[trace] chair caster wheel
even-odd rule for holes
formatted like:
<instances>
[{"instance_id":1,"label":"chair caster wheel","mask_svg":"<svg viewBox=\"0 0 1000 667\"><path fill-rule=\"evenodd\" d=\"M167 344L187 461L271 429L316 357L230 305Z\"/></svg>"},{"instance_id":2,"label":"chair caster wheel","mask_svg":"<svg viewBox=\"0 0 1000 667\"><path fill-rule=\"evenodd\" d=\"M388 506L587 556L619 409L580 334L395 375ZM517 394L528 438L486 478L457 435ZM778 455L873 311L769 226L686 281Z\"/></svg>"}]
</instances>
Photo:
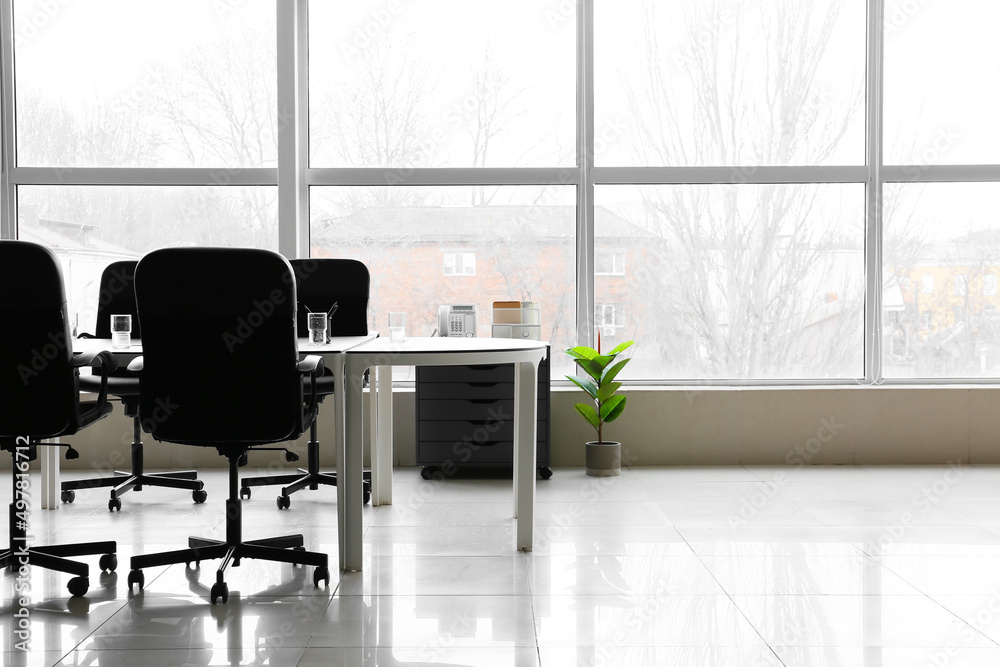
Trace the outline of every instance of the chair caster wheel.
<instances>
[{"instance_id":1,"label":"chair caster wheel","mask_svg":"<svg viewBox=\"0 0 1000 667\"><path fill-rule=\"evenodd\" d=\"M371 498L371 494L370 491L364 491L363 494L363 504L369 504Z\"/></svg>"},{"instance_id":2,"label":"chair caster wheel","mask_svg":"<svg viewBox=\"0 0 1000 667\"><path fill-rule=\"evenodd\" d=\"M226 603L229 598L229 590L227 584L224 582L217 582L212 586L210 594L211 598L211 603L215 604L217 600L221 600L222 603Z\"/></svg>"},{"instance_id":3,"label":"chair caster wheel","mask_svg":"<svg viewBox=\"0 0 1000 667\"><path fill-rule=\"evenodd\" d=\"M197 504L201 504L205 502L207 498L207 493L204 489L200 489L192 492L193 501Z\"/></svg>"},{"instance_id":4,"label":"chair caster wheel","mask_svg":"<svg viewBox=\"0 0 1000 667\"><path fill-rule=\"evenodd\" d=\"M542 480L547 480L551 478L553 474L552 470L547 466L543 466L539 468L539 475Z\"/></svg>"},{"instance_id":5,"label":"chair caster wheel","mask_svg":"<svg viewBox=\"0 0 1000 667\"><path fill-rule=\"evenodd\" d=\"M240 491L240 498L244 500L250 499L252 494L250 487L242 487Z\"/></svg>"},{"instance_id":6,"label":"chair caster wheel","mask_svg":"<svg viewBox=\"0 0 1000 667\"><path fill-rule=\"evenodd\" d=\"M288 509L290 506L290 497L288 496L282 495L277 497L276 502L278 509Z\"/></svg>"},{"instance_id":7,"label":"chair caster wheel","mask_svg":"<svg viewBox=\"0 0 1000 667\"><path fill-rule=\"evenodd\" d=\"M129 573L127 581L129 590L131 592L134 584L137 584L140 592L144 589L144 573L140 570L134 569Z\"/></svg>"},{"instance_id":8,"label":"chair caster wheel","mask_svg":"<svg viewBox=\"0 0 1000 667\"><path fill-rule=\"evenodd\" d=\"M113 498L109 500L108 507L111 512L120 511L122 506L122 502L121 502L120 498Z\"/></svg>"},{"instance_id":9,"label":"chair caster wheel","mask_svg":"<svg viewBox=\"0 0 1000 667\"><path fill-rule=\"evenodd\" d=\"M81 576L70 578L67 586L68 590L73 597L80 597L86 594L89 588L89 577Z\"/></svg>"},{"instance_id":10,"label":"chair caster wheel","mask_svg":"<svg viewBox=\"0 0 1000 667\"><path fill-rule=\"evenodd\" d=\"M117 569L118 560L116 555L112 553L108 553L101 556L99 560L99 566L103 572L113 572Z\"/></svg>"},{"instance_id":11,"label":"chair caster wheel","mask_svg":"<svg viewBox=\"0 0 1000 667\"><path fill-rule=\"evenodd\" d=\"M434 468L430 466L426 466L421 469L420 475L422 479L427 480L432 480L434 472Z\"/></svg>"},{"instance_id":12,"label":"chair caster wheel","mask_svg":"<svg viewBox=\"0 0 1000 667\"><path fill-rule=\"evenodd\" d=\"M322 580L328 587L330 579L330 573L328 567L324 566L321 566L316 568L313 579L315 586L319 587Z\"/></svg>"},{"instance_id":13,"label":"chair caster wheel","mask_svg":"<svg viewBox=\"0 0 1000 667\"><path fill-rule=\"evenodd\" d=\"M64 503L70 504L74 502L75 498L75 491L71 490L61 491L61 501Z\"/></svg>"}]
</instances>

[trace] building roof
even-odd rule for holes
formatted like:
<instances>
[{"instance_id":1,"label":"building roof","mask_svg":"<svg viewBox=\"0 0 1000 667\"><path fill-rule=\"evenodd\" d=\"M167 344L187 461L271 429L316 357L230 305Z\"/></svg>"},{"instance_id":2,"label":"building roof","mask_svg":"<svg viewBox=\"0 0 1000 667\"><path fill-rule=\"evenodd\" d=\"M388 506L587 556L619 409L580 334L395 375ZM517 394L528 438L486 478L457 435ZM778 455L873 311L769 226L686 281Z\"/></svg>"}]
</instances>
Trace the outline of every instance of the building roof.
<instances>
[{"instance_id":1,"label":"building roof","mask_svg":"<svg viewBox=\"0 0 1000 667\"><path fill-rule=\"evenodd\" d=\"M429 242L458 242L486 238L501 233L507 232L537 239L560 240L571 243L576 236L576 210L574 206L528 205L508 206L426 206L370 207L344 217L323 219L314 225L312 239L314 243L359 240L374 238L388 241ZM598 239L650 239L654 236L607 209L597 207L595 235Z\"/></svg>"},{"instance_id":2,"label":"building roof","mask_svg":"<svg viewBox=\"0 0 1000 667\"><path fill-rule=\"evenodd\" d=\"M20 219L17 234L19 240L33 242L47 247L57 253L62 253L119 259L139 259L141 254L120 246L104 241L92 234L97 228L92 226L42 219L37 219L37 225Z\"/></svg>"}]
</instances>

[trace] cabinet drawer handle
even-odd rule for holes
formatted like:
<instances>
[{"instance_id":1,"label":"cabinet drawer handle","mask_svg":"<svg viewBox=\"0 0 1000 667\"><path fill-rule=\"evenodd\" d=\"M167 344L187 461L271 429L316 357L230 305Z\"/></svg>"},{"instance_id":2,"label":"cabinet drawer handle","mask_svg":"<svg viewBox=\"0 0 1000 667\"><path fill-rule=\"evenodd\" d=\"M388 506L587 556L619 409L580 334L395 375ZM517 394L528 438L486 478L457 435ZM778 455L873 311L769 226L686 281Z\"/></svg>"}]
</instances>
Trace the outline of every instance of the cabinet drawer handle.
<instances>
[{"instance_id":1,"label":"cabinet drawer handle","mask_svg":"<svg viewBox=\"0 0 1000 667\"><path fill-rule=\"evenodd\" d=\"M466 399L468 403L476 404L480 404L487 405L496 403L500 399Z\"/></svg>"},{"instance_id":2,"label":"cabinet drawer handle","mask_svg":"<svg viewBox=\"0 0 1000 667\"><path fill-rule=\"evenodd\" d=\"M495 382L468 382L467 385L474 387L492 387L497 385L501 383Z\"/></svg>"}]
</instances>

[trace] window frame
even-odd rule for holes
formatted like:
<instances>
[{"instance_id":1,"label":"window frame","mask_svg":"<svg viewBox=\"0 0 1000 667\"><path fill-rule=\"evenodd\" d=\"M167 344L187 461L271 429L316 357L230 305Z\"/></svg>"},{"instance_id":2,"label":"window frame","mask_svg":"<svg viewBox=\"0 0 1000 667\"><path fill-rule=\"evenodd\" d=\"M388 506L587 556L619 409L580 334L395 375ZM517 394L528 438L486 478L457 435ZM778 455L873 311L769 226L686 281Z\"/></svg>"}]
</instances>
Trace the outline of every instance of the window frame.
<instances>
[{"instance_id":1,"label":"window frame","mask_svg":"<svg viewBox=\"0 0 1000 667\"><path fill-rule=\"evenodd\" d=\"M866 164L853 166L596 167L594 113L594 0L578 0L575 7L576 51L576 167L569 168L423 168L416 169L312 168L308 166L308 0L277 0L277 55L278 117L288 121L278 125L278 166L274 168L97 168L17 167L15 145L13 0L0 0L2 67L0 71L0 128L3 138L0 160L0 239L17 238L17 187L23 185L277 186L278 190L279 252L290 258L309 256L310 190L311 186L427 186L564 185L576 187L576 337L579 345L595 345L594 185L693 184L768 184L853 183L866 185L865 275L865 375L854 380L754 380L689 378L680 380L644 380L630 383L661 386L698 384L728 386L886 384L955 384L1000 384L1000 378L884 378L882 374L883 266L883 185L895 183L1000 182L1000 164L954 165L907 165L883 163L883 90L885 3L881 0L867 1L866 94Z\"/></svg>"}]
</instances>

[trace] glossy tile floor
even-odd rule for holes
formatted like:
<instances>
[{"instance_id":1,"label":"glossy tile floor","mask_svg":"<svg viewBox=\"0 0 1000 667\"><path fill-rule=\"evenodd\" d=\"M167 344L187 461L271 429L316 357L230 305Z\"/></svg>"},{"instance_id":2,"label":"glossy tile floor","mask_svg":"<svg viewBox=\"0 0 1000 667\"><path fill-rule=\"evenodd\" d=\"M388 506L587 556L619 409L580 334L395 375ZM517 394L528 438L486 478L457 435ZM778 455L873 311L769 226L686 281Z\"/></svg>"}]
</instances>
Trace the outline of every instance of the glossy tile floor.
<instances>
[{"instance_id":1,"label":"glossy tile floor","mask_svg":"<svg viewBox=\"0 0 1000 667\"><path fill-rule=\"evenodd\" d=\"M415 468L395 471L393 506L365 509L365 570L337 576L335 489L296 493L288 511L275 508L276 487L258 489L245 508L247 538L302 531L309 548L329 552L334 579L328 589L313 586L311 569L247 560L227 576L232 596L228 604L211 606L206 600L215 565L206 561L198 572L179 565L147 569L145 592L131 596L125 583L131 554L183 547L187 535L222 536L225 471L204 473L210 499L195 506L186 492L149 488L125 496L121 513L108 513L106 489L79 493L75 503L50 512L34 508L30 519L36 543L117 539L120 565L118 573L92 577L87 599L69 599L66 575L32 568L28 607L16 610L16 574L3 574L1 603L4 665L475 665L865 666L977 666L1000 665L1000 467L787 467L633 468L616 478L587 478L580 469L556 469L552 480L538 482L535 552L514 551L510 480L467 476L424 482ZM28 652L15 650L23 630L31 645ZM0 489L9 498L9 480Z\"/></svg>"}]
</instances>

